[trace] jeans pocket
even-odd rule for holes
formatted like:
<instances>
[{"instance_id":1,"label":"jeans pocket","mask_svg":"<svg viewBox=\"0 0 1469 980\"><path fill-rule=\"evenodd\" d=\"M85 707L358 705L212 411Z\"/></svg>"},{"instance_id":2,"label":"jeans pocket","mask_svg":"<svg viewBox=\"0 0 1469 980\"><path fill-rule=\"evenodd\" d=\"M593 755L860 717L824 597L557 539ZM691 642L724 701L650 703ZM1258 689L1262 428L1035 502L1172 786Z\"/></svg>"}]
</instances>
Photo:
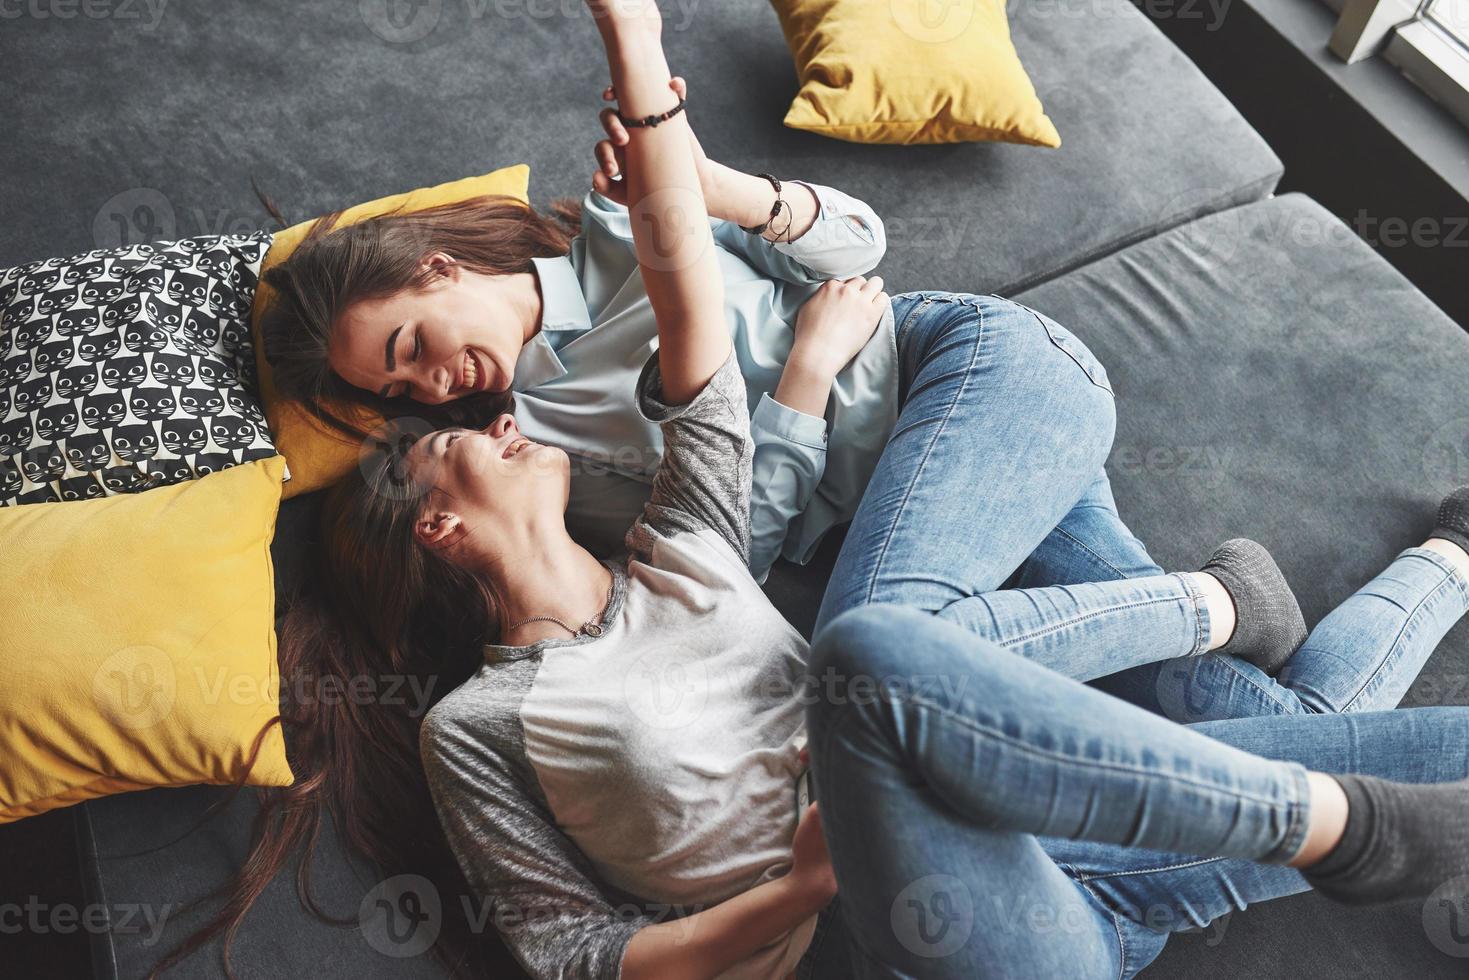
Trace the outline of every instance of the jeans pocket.
<instances>
[{"instance_id":1,"label":"jeans pocket","mask_svg":"<svg viewBox=\"0 0 1469 980\"><path fill-rule=\"evenodd\" d=\"M1033 314L1042 325L1053 344L1063 352L1082 369L1092 383L1111 394L1113 393L1109 378L1104 367L1079 338L1065 328L1032 309Z\"/></svg>"}]
</instances>

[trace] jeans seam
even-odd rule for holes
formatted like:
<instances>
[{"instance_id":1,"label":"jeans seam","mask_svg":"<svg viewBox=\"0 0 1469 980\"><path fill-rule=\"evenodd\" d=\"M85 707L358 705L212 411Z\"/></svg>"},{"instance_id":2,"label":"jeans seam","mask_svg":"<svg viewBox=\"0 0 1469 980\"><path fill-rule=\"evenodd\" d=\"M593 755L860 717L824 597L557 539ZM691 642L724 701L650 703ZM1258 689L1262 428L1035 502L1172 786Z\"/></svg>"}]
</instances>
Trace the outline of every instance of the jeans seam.
<instances>
[{"instance_id":1,"label":"jeans seam","mask_svg":"<svg viewBox=\"0 0 1469 980\"><path fill-rule=\"evenodd\" d=\"M1213 857L1161 866L1098 874L1090 874L1080 871L1076 872L1078 881L1082 883L1137 875L1152 874L1187 869L1220 862L1229 859L1218 857Z\"/></svg>"},{"instance_id":2,"label":"jeans seam","mask_svg":"<svg viewBox=\"0 0 1469 980\"><path fill-rule=\"evenodd\" d=\"M1081 540L1073 535L1063 527L1058 525L1054 530L1055 532L1071 541L1076 547L1090 556L1113 573L1120 579L1132 577L1116 566Z\"/></svg>"},{"instance_id":3,"label":"jeans seam","mask_svg":"<svg viewBox=\"0 0 1469 980\"><path fill-rule=\"evenodd\" d=\"M873 603L881 568L913 492L930 458L934 445L943 434L953 414L956 404L968 389L973 378L974 368L983 345L984 333L984 320L983 311L973 305L977 322L976 333L972 355L959 390L951 400L945 413L924 451L913 478L904 492L902 501L895 510L895 515L872 566L864 604Z\"/></svg>"},{"instance_id":4,"label":"jeans seam","mask_svg":"<svg viewBox=\"0 0 1469 980\"><path fill-rule=\"evenodd\" d=\"M821 757L829 757L827 750L832 740L836 736L838 728L850 723L855 716L855 711L842 711L837 713L828 725L822 743ZM855 947L863 954L873 961L891 969L896 970L893 964L888 963L874 952L863 939L860 930L845 929L846 938L851 947Z\"/></svg>"},{"instance_id":5,"label":"jeans seam","mask_svg":"<svg viewBox=\"0 0 1469 980\"><path fill-rule=\"evenodd\" d=\"M1105 911L1111 921L1118 944L1119 953L1118 980L1122 980L1127 974L1128 951L1127 943L1118 912L1086 883L1086 879L1078 873L1072 877L1073 882L1085 892L1098 906ZM1063 870L1071 866L1063 866Z\"/></svg>"},{"instance_id":6,"label":"jeans seam","mask_svg":"<svg viewBox=\"0 0 1469 980\"><path fill-rule=\"evenodd\" d=\"M1206 600L1201 589L1191 576L1183 573L1174 573L1192 602L1194 613L1194 644L1188 656L1195 657L1207 652L1212 630L1212 623Z\"/></svg>"},{"instance_id":7,"label":"jeans seam","mask_svg":"<svg viewBox=\"0 0 1469 980\"><path fill-rule=\"evenodd\" d=\"M1306 769L1298 763L1290 763L1294 786L1294 798L1287 808L1287 827L1284 839L1280 845L1258 860L1261 863L1284 864L1299 854L1306 842L1309 825L1309 804L1311 792Z\"/></svg>"},{"instance_id":8,"label":"jeans seam","mask_svg":"<svg viewBox=\"0 0 1469 980\"><path fill-rule=\"evenodd\" d=\"M1226 655L1216 655L1216 659L1227 669L1234 673L1247 685L1289 713L1291 712L1292 704L1287 700L1277 695L1272 688L1263 686L1254 678L1238 670L1236 658Z\"/></svg>"},{"instance_id":9,"label":"jeans seam","mask_svg":"<svg viewBox=\"0 0 1469 980\"><path fill-rule=\"evenodd\" d=\"M1272 808L1280 805L1278 801L1242 790L1225 789L1177 774L1162 774L1157 770L1117 763L1094 760L1083 763L1062 754L1037 748L1015 739L980 722L946 708L922 696L905 694L901 698L914 706L930 709L955 724L1003 743L1023 754L1141 777L1146 780L1164 778L1195 788L1217 793L1242 801L1261 804ZM1295 804L1292 800L1286 804L1288 809Z\"/></svg>"},{"instance_id":10,"label":"jeans seam","mask_svg":"<svg viewBox=\"0 0 1469 980\"><path fill-rule=\"evenodd\" d=\"M1177 596L1168 596L1143 599L1116 606L1090 611L1052 625L1005 641L1004 646L1009 646L1030 641L1107 614L1120 612L1162 603L1170 603L1183 601ZM1198 647L1196 638L1194 647Z\"/></svg>"},{"instance_id":11,"label":"jeans seam","mask_svg":"<svg viewBox=\"0 0 1469 980\"><path fill-rule=\"evenodd\" d=\"M1339 711L1343 713L1350 712L1352 708L1377 678L1382 674L1390 660L1395 656L1409 630L1414 618L1443 588L1454 576L1450 573L1445 573L1445 577L1430 590L1415 606L1405 619L1403 627L1399 630L1392 643L1387 654L1381 658L1370 676L1364 680L1359 688Z\"/></svg>"}]
</instances>

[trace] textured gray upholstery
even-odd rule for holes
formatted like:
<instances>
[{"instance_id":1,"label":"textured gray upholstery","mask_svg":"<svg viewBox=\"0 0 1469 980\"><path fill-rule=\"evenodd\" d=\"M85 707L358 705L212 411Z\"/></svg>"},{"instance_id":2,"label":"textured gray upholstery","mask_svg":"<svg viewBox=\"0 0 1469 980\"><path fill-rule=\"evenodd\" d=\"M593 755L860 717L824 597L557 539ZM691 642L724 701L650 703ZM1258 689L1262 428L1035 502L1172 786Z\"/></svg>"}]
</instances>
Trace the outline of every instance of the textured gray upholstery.
<instances>
[{"instance_id":1,"label":"textured gray upholstery","mask_svg":"<svg viewBox=\"0 0 1469 980\"><path fill-rule=\"evenodd\" d=\"M171 0L153 30L142 1L128 6L139 19L6 19L0 41L8 76L26 83L6 96L6 139L0 141L1 211L0 266L92 248L125 230L143 239L263 226L268 221L248 186L252 174L294 221L379 196L523 162L531 163L533 200L585 193L606 62L580 0L370 0L322 3ZM1199 213L1266 196L1281 174L1278 159L1199 71L1126 0L1060 0L1012 5L1017 46L1065 143L1060 151L991 144L908 147L859 146L787 129L780 124L797 83L774 12L760 0L668 0L665 34L672 66L691 80L691 116L707 153L734 166L827 182L862 195L888 220L892 247L884 271L898 288L942 287L986 292L1017 289ZM438 15L431 32L413 43L393 44L380 38L387 6Z\"/></svg>"}]
</instances>

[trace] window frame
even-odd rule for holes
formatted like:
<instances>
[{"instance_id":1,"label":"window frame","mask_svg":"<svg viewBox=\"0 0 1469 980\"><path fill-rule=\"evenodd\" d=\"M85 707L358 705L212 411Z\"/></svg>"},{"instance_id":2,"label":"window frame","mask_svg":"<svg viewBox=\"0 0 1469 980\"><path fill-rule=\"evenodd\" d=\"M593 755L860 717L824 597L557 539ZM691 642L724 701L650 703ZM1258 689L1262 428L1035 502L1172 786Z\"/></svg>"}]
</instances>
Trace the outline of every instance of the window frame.
<instances>
[{"instance_id":1,"label":"window frame","mask_svg":"<svg viewBox=\"0 0 1469 980\"><path fill-rule=\"evenodd\" d=\"M1428 12L1434 0L1323 0L1340 15L1328 46L1332 53L1349 64L1380 55L1465 125L1469 127L1469 45L1442 26Z\"/></svg>"}]
</instances>

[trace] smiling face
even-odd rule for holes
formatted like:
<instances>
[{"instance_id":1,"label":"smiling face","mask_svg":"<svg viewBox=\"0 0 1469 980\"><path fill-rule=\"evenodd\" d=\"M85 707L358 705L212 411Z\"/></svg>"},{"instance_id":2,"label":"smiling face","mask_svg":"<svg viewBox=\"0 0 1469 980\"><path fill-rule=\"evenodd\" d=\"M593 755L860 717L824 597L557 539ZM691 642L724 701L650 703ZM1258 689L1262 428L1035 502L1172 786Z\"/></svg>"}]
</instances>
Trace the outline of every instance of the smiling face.
<instances>
[{"instance_id":1,"label":"smiling face","mask_svg":"<svg viewBox=\"0 0 1469 980\"><path fill-rule=\"evenodd\" d=\"M569 459L563 450L530 441L519 430L511 416L504 413L483 430L453 428L437 430L419 439L405 456L409 472L416 484L433 489L425 496L423 514L415 529L421 541L431 547L448 545L467 533L528 527L542 520L562 521L569 495Z\"/></svg>"},{"instance_id":2,"label":"smiling face","mask_svg":"<svg viewBox=\"0 0 1469 980\"><path fill-rule=\"evenodd\" d=\"M534 294L532 277L487 276L465 270L446 255L437 252L424 260L428 282L420 288L408 288L388 297L362 300L351 305L338 317L331 334L327 357L334 372L351 384L386 397L405 397L427 404L439 404L482 391L508 391L522 345L535 326L535 317L528 314L527 289Z\"/></svg>"}]
</instances>

